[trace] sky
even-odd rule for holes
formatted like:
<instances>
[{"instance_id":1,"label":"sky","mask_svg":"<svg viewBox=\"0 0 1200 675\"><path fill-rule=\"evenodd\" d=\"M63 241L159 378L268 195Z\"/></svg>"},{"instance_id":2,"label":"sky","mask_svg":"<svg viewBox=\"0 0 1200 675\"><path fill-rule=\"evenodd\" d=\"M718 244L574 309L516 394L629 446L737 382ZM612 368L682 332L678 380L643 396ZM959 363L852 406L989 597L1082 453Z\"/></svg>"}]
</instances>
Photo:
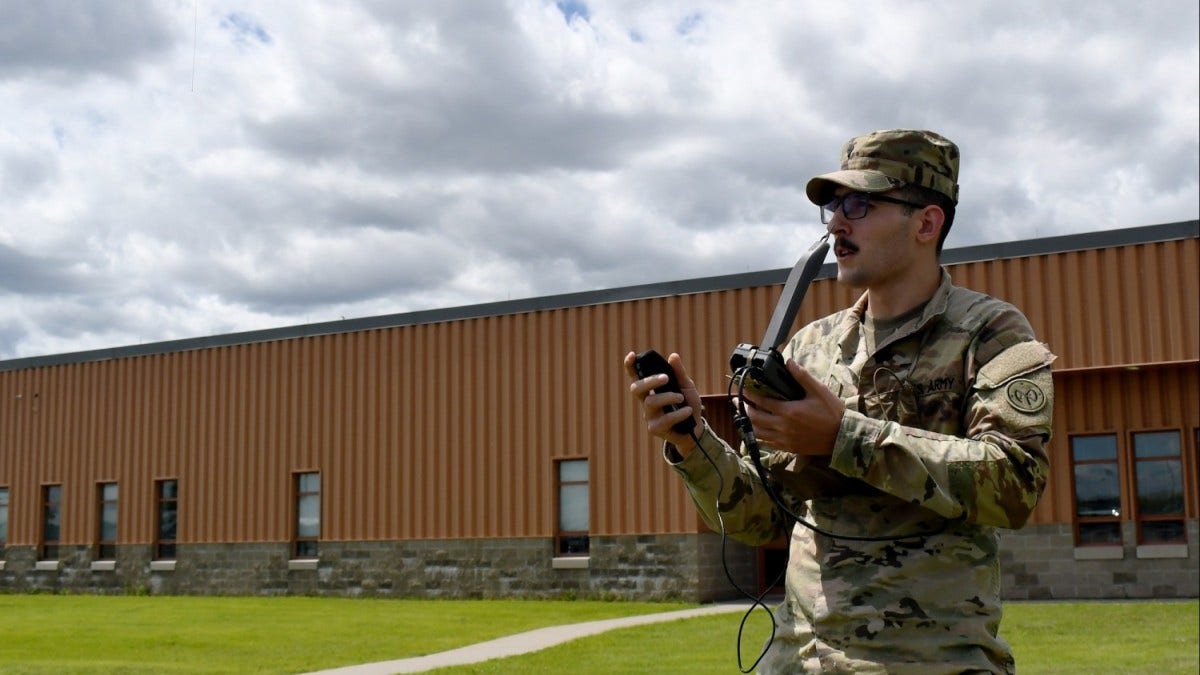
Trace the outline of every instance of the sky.
<instances>
[{"instance_id":1,"label":"sky","mask_svg":"<svg viewBox=\"0 0 1200 675\"><path fill-rule=\"evenodd\" d=\"M719 0L440 0L297 2L290 0L0 0L0 351L0 360L787 267L822 233L817 209L803 195L808 178L837 168L840 145L853 136L880 128L933 128L961 148L960 205L946 248L1198 219L1200 210L1200 4L1192 0L929 0L918 2Z\"/></svg>"}]
</instances>

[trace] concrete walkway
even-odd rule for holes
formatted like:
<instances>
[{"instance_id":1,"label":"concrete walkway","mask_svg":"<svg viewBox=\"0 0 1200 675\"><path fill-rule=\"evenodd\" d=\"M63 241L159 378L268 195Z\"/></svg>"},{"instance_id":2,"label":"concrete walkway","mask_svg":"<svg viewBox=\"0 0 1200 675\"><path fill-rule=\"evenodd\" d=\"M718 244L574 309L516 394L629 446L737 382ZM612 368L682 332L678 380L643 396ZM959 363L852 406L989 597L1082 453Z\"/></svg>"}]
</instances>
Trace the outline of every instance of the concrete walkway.
<instances>
[{"instance_id":1,"label":"concrete walkway","mask_svg":"<svg viewBox=\"0 0 1200 675\"><path fill-rule=\"evenodd\" d=\"M469 664L537 651L575 639L615 629L647 624L721 613L744 612L750 607L748 602L720 603L686 610L640 615L542 628L430 655L316 671L307 675L391 675L401 673L416 673L442 667Z\"/></svg>"}]
</instances>

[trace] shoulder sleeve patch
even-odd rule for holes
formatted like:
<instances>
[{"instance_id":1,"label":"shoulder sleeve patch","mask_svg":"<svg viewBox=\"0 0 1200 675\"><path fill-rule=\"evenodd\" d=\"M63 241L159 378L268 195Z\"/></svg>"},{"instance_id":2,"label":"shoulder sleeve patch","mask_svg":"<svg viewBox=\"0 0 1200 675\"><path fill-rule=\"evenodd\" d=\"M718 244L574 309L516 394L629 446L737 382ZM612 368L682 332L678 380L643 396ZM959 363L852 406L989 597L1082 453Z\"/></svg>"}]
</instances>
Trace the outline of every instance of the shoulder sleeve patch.
<instances>
[{"instance_id":1,"label":"shoulder sleeve patch","mask_svg":"<svg viewBox=\"0 0 1200 675\"><path fill-rule=\"evenodd\" d=\"M1040 412L1045 406L1048 400L1047 395L1037 383L1032 380L1018 377L1009 381L1005 388L1006 396L1010 405L1019 411L1029 414Z\"/></svg>"}]
</instances>

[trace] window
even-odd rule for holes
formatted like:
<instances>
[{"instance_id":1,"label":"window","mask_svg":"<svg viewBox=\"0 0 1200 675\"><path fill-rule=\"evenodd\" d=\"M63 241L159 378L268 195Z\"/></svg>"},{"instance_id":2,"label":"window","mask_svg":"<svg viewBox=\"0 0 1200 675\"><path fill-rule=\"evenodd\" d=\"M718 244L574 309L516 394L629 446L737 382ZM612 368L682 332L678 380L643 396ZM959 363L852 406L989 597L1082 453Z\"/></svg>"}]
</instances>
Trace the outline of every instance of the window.
<instances>
[{"instance_id":1,"label":"window","mask_svg":"<svg viewBox=\"0 0 1200 675\"><path fill-rule=\"evenodd\" d=\"M98 511L96 554L96 560L115 560L116 552L118 501L118 483L100 483L98 487L97 495L98 499Z\"/></svg>"},{"instance_id":2,"label":"window","mask_svg":"<svg viewBox=\"0 0 1200 675\"><path fill-rule=\"evenodd\" d=\"M1120 545L1122 541L1120 522L1121 513L1117 439L1117 435L1097 435L1093 436L1077 436L1070 439L1074 478L1075 495L1076 545Z\"/></svg>"},{"instance_id":3,"label":"window","mask_svg":"<svg viewBox=\"0 0 1200 675\"><path fill-rule=\"evenodd\" d=\"M39 560L57 560L59 555L59 547L61 532L61 485L45 485L42 489L43 516L42 531L42 539L39 554Z\"/></svg>"},{"instance_id":4,"label":"window","mask_svg":"<svg viewBox=\"0 0 1200 675\"><path fill-rule=\"evenodd\" d=\"M174 479L156 481L157 508L155 550L155 559L164 560L174 560L176 556L177 522L178 508L178 481Z\"/></svg>"},{"instance_id":5,"label":"window","mask_svg":"<svg viewBox=\"0 0 1200 675\"><path fill-rule=\"evenodd\" d=\"M1184 523L1184 504L1182 470L1181 435L1176 431L1133 433L1134 466L1137 501L1138 544L1149 544L1186 543Z\"/></svg>"},{"instance_id":6,"label":"window","mask_svg":"<svg viewBox=\"0 0 1200 675\"><path fill-rule=\"evenodd\" d=\"M297 559L306 558L317 558L319 553L320 525L320 474L315 472L295 474L295 534L293 544L293 557Z\"/></svg>"},{"instance_id":7,"label":"window","mask_svg":"<svg viewBox=\"0 0 1200 675\"><path fill-rule=\"evenodd\" d=\"M589 504L588 459L560 460L557 467L558 522L555 553L560 556L587 556L589 549Z\"/></svg>"},{"instance_id":8,"label":"window","mask_svg":"<svg viewBox=\"0 0 1200 675\"><path fill-rule=\"evenodd\" d=\"M0 487L0 559L4 558L7 539L8 525L8 517L9 491L7 487Z\"/></svg>"}]
</instances>

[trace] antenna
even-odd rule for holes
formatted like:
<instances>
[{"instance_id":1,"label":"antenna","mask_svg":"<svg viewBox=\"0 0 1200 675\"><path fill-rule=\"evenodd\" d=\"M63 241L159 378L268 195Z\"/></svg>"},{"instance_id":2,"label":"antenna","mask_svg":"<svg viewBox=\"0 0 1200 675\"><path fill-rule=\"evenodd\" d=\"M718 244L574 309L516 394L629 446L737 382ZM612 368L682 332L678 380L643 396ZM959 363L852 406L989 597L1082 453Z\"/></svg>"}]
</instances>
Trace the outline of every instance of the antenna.
<instances>
[{"instance_id":1,"label":"antenna","mask_svg":"<svg viewBox=\"0 0 1200 675\"><path fill-rule=\"evenodd\" d=\"M796 264L788 277L778 303L760 345L766 348L776 348L787 339L793 322L808 287L819 272L829 248L828 234L820 238Z\"/></svg>"}]
</instances>

